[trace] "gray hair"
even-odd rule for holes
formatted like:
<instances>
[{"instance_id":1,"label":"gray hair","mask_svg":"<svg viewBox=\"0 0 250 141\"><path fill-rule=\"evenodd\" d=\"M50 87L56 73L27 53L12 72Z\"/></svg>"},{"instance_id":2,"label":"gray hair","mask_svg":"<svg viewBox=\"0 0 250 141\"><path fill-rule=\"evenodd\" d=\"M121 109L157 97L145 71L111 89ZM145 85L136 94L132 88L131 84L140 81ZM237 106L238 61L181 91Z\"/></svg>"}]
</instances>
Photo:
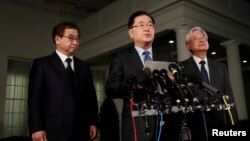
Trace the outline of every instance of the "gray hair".
<instances>
[{"instance_id":1,"label":"gray hair","mask_svg":"<svg viewBox=\"0 0 250 141\"><path fill-rule=\"evenodd\" d=\"M188 32L186 36L186 42L185 42L187 46L189 41L190 41L191 35L194 31L198 31L202 32L206 39L208 40L208 36L206 32L205 33L205 29L204 31L201 27L196 26L196 27L191 28Z\"/></svg>"}]
</instances>

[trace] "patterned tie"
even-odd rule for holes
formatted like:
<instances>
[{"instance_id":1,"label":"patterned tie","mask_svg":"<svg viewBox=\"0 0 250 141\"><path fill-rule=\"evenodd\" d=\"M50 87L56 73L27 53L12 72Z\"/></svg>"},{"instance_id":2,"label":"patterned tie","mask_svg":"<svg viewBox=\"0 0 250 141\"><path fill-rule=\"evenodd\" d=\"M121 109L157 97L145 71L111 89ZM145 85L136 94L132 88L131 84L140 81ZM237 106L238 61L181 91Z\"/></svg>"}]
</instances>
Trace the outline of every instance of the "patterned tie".
<instances>
[{"instance_id":1,"label":"patterned tie","mask_svg":"<svg viewBox=\"0 0 250 141\"><path fill-rule=\"evenodd\" d=\"M203 60L201 60L199 64L201 64L201 72L202 80L207 83L209 83L208 73L207 72L205 66L206 62Z\"/></svg>"},{"instance_id":2,"label":"patterned tie","mask_svg":"<svg viewBox=\"0 0 250 141\"><path fill-rule=\"evenodd\" d=\"M67 65L66 69L68 73L71 80L72 84L74 84L74 79L75 75L74 77L74 72L70 64L71 64L71 60L72 62L71 58L68 58L66 59Z\"/></svg>"},{"instance_id":3,"label":"patterned tie","mask_svg":"<svg viewBox=\"0 0 250 141\"><path fill-rule=\"evenodd\" d=\"M144 58L144 62L149 61L153 60L152 59L149 54L151 53L149 51L145 51L143 52Z\"/></svg>"}]
</instances>

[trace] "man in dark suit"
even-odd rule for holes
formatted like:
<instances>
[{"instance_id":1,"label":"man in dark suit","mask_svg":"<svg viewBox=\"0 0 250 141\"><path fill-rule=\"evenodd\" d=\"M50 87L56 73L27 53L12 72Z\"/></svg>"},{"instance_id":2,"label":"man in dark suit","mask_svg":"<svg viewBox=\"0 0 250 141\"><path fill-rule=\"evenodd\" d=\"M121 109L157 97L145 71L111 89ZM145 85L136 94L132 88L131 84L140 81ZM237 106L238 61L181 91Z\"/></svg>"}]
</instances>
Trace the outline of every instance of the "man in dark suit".
<instances>
[{"instance_id":1,"label":"man in dark suit","mask_svg":"<svg viewBox=\"0 0 250 141\"><path fill-rule=\"evenodd\" d=\"M80 41L80 29L75 23L69 22L62 22L54 27L52 33L53 41L56 46L56 51L47 56L35 59L32 66L30 74L29 83L28 103L29 123L29 129L33 141L76 141L88 141L95 138L97 133L98 108L96 95L91 73L89 66L78 58L73 56L79 47ZM72 59L67 63L68 58Z\"/></svg>"},{"instance_id":2,"label":"man in dark suit","mask_svg":"<svg viewBox=\"0 0 250 141\"><path fill-rule=\"evenodd\" d=\"M105 89L106 89L106 93L109 98L123 98L122 124L121 130L121 135L122 141L151 141L155 140L157 135L156 130L156 124L157 116L137 117L132 118L130 106L131 102L133 104L131 97L135 98L138 93L131 95L130 90L132 89L136 91L140 89L140 85L133 85L131 89L127 81L132 81L134 75L134 77L143 73L144 61L145 58L149 58L155 61L171 61L169 56L158 52L152 48L152 44L154 39L155 29L154 25L155 21L151 15L144 11L137 11L131 15L128 21L128 32L130 37L134 42L134 46L128 50L118 53L112 61L110 65L109 75L107 79ZM149 51L149 56L145 57L144 51ZM146 93L140 93L142 97ZM162 136L167 135L163 131Z\"/></svg>"},{"instance_id":3,"label":"man in dark suit","mask_svg":"<svg viewBox=\"0 0 250 141\"><path fill-rule=\"evenodd\" d=\"M221 99L223 95L228 95L229 97L228 103L233 103L234 99L231 87L227 70L225 65L207 58L207 52L209 48L208 37L206 33L202 28L198 27L194 27L189 30L186 36L186 44L192 55L189 59L181 62L184 66L184 70L187 76L193 77L195 74L195 78L190 79L197 79L192 81L198 81L200 80L205 81L210 85L221 91L221 93L213 94ZM226 110L216 110L208 112L204 111L205 112L197 111L187 116L188 124L192 135L192 139L196 141L207 141L209 136L212 134L210 129L218 127L223 127L229 125L238 124L238 118L237 113L235 107L231 107L232 114L234 119L231 119ZM194 86L200 101L212 100L216 98L207 93L199 89L202 87L199 82L199 84ZM203 76L201 72L201 61L205 61L205 67L207 78L203 80Z\"/></svg>"}]
</instances>

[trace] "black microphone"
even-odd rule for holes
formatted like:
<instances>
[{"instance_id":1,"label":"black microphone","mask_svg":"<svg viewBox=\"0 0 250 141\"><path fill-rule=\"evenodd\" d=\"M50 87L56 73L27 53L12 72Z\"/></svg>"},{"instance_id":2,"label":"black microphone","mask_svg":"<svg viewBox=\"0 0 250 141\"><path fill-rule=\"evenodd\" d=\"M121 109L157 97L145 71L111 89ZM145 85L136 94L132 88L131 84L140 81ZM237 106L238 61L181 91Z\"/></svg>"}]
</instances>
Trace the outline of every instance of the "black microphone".
<instances>
[{"instance_id":1,"label":"black microphone","mask_svg":"<svg viewBox=\"0 0 250 141\"><path fill-rule=\"evenodd\" d=\"M207 91L209 91L208 93L214 97L218 99L220 99L220 96L219 96L221 92L220 90L209 84L200 79L196 74L191 74L189 77L192 82L198 84L199 84L200 87Z\"/></svg>"},{"instance_id":2,"label":"black microphone","mask_svg":"<svg viewBox=\"0 0 250 141\"><path fill-rule=\"evenodd\" d=\"M130 90L130 97L133 97L134 95L134 88L137 82L136 77L134 75L130 74L127 76L127 83Z\"/></svg>"},{"instance_id":3,"label":"black microphone","mask_svg":"<svg viewBox=\"0 0 250 141\"><path fill-rule=\"evenodd\" d=\"M182 85L182 88L185 95L186 96L192 99L193 102L198 102L198 100L196 96L196 94L193 88L193 83L189 81L188 77L187 76L185 71L184 70L184 65L181 63L176 63L174 64L170 64L170 68L173 72L175 75L176 80L177 78L177 83L179 83L179 85Z\"/></svg>"},{"instance_id":4,"label":"black microphone","mask_svg":"<svg viewBox=\"0 0 250 141\"><path fill-rule=\"evenodd\" d=\"M154 78L156 78L157 82L157 84L159 84L158 92L161 94L165 94L167 91L166 87L165 89L166 83L166 81L164 77L162 77L159 70L155 69L155 71L154 69L152 73Z\"/></svg>"},{"instance_id":5,"label":"black microphone","mask_svg":"<svg viewBox=\"0 0 250 141\"><path fill-rule=\"evenodd\" d=\"M169 63L169 67L168 65L169 69L174 76L175 78L178 73L178 68L176 64L172 63L170 65Z\"/></svg>"},{"instance_id":6,"label":"black microphone","mask_svg":"<svg viewBox=\"0 0 250 141\"><path fill-rule=\"evenodd\" d=\"M146 67L143 69L143 70L146 75L148 78L152 76L151 75L152 73L150 68Z\"/></svg>"},{"instance_id":7,"label":"black microphone","mask_svg":"<svg viewBox=\"0 0 250 141\"><path fill-rule=\"evenodd\" d=\"M181 71L177 64L173 63L170 63L172 64L168 64L170 65L168 66L170 71L173 75L175 79L177 82L177 83L182 84L183 83L183 79L181 73Z\"/></svg>"},{"instance_id":8,"label":"black microphone","mask_svg":"<svg viewBox=\"0 0 250 141\"><path fill-rule=\"evenodd\" d=\"M180 97L185 103L189 101L186 97L185 94L185 90L184 92L182 88L183 88L182 80L179 78L181 78L179 72L180 74L180 71L177 65L173 63L171 63L170 65L169 63L169 67L168 65L170 71L173 75L175 79L174 83L173 83L175 88L176 88Z\"/></svg>"},{"instance_id":9,"label":"black microphone","mask_svg":"<svg viewBox=\"0 0 250 141\"><path fill-rule=\"evenodd\" d=\"M145 79L146 81L144 83L145 87L145 91L147 103L146 104L148 109L150 108L153 97L153 96L155 89L155 84L154 80L152 76L152 73L150 68L147 67L143 69L143 73L146 78Z\"/></svg>"},{"instance_id":10,"label":"black microphone","mask_svg":"<svg viewBox=\"0 0 250 141\"><path fill-rule=\"evenodd\" d=\"M161 69L160 71L160 75L165 78L166 82L166 85L172 87L174 86L172 85L174 85L172 81L168 75L168 71L165 69Z\"/></svg>"},{"instance_id":11,"label":"black microphone","mask_svg":"<svg viewBox=\"0 0 250 141\"><path fill-rule=\"evenodd\" d=\"M177 86L174 81L172 81L168 75L168 71L166 69L162 69L160 70L160 74L163 78L164 76L165 82L165 86L168 92L168 96L171 96L175 99L179 99L180 97L179 98L180 87Z\"/></svg>"}]
</instances>

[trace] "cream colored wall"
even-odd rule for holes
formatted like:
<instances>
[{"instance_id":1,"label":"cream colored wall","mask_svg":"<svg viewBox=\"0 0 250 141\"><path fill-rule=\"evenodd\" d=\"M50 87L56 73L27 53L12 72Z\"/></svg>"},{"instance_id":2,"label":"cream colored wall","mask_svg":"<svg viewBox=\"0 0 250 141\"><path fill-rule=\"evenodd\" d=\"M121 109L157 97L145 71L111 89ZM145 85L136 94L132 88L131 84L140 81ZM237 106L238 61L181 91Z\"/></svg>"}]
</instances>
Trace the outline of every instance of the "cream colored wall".
<instances>
[{"instance_id":1,"label":"cream colored wall","mask_svg":"<svg viewBox=\"0 0 250 141\"><path fill-rule=\"evenodd\" d=\"M192 26L197 25L205 28L205 30L230 39L234 39L241 43L250 44L249 36L250 28L249 30L250 23L250 19L247 13L250 13L250 5L245 3L242 1L222 1L210 0L212 1L202 0L187 1L181 0L131 0L130 1L124 0L119 0L90 16L86 19L80 22L80 26L84 29L85 34L81 48L77 54L84 59L94 58L99 55L113 50L128 44L131 43L127 33L127 20L130 14L137 10L146 10L152 14L156 20L156 31L159 32L175 28L179 26L186 25Z\"/></svg>"},{"instance_id":2,"label":"cream colored wall","mask_svg":"<svg viewBox=\"0 0 250 141\"><path fill-rule=\"evenodd\" d=\"M131 43L127 33L127 20L129 15L135 11L140 10L146 10L154 16L156 20L156 31L159 32L174 28L183 25L198 25L204 27L207 31L250 45L250 40L249 36L250 30L250 19L248 13L250 13L250 6L243 1L239 1L197 0L190 1L182 0L118 0L111 5L106 7L84 20L74 18L73 16L66 16L46 11L40 11L40 9L33 7L27 7L21 6L11 3L0 1L0 30L1 28L0 41L1 45L0 50L0 62L1 66L0 71L0 107L3 107L3 100L5 92L7 61L8 56L20 57L33 59L33 58L46 55L54 50L51 38L51 30L54 25L63 20L71 20L77 22L83 30L83 43L77 55L84 59L95 58L102 54L113 50L127 44ZM3 109L0 109L0 130L3 123L2 115Z\"/></svg>"}]
</instances>

